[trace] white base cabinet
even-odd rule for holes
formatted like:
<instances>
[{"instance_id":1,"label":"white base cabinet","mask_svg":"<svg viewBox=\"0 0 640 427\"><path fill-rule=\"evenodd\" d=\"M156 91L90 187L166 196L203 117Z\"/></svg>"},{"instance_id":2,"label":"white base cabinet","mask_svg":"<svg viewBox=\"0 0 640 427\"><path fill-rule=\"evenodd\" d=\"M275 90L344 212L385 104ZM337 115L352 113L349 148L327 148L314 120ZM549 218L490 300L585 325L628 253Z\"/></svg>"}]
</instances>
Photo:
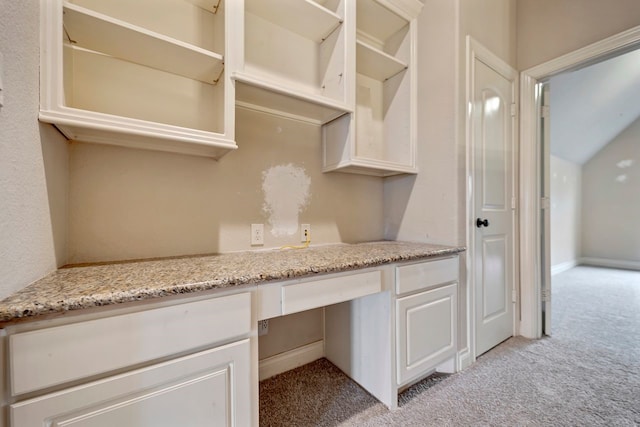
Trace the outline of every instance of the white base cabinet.
<instances>
[{"instance_id":1,"label":"white base cabinet","mask_svg":"<svg viewBox=\"0 0 640 427\"><path fill-rule=\"evenodd\" d=\"M71 320L36 322L32 325L15 325L7 328L8 381L9 399L8 411L10 427L61 426L86 427L119 426L242 426L257 425L257 343L252 301L254 292L244 292L170 305L165 305L96 317L90 314L74 316Z\"/></svg>"},{"instance_id":2,"label":"white base cabinet","mask_svg":"<svg viewBox=\"0 0 640 427\"><path fill-rule=\"evenodd\" d=\"M455 361L457 350L457 303L459 258L455 256L390 266L382 271L384 292L330 306L325 308L325 352L328 359L389 408L396 408L398 392L415 382L433 373L445 362Z\"/></svg>"},{"instance_id":3,"label":"white base cabinet","mask_svg":"<svg viewBox=\"0 0 640 427\"><path fill-rule=\"evenodd\" d=\"M458 255L448 257L386 265L365 269L271 283L242 290L190 298L185 302L166 301L60 317L56 319L21 323L7 326L0 337L0 361L7 374L0 390L3 414L0 418L0 427L6 418L11 427L59 426L80 427L125 426L249 426L258 424L258 356L257 321L320 307L325 309L324 355L371 394L390 408L396 408L398 391L434 372L443 363L456 360Z\"/></svg>"},{"instance_id":4,"label":"white base cabinet","mask_svg":"<svg viewBox=\"0 0 640 427\"><path fill-rule=\"evenodd\" d=\"M11 425L17 427L54 426L95 427L130 426L247 426L251 424L249 339L174 360L24 401L11 405L10 410Z\"/></svg>"}]
</instances>

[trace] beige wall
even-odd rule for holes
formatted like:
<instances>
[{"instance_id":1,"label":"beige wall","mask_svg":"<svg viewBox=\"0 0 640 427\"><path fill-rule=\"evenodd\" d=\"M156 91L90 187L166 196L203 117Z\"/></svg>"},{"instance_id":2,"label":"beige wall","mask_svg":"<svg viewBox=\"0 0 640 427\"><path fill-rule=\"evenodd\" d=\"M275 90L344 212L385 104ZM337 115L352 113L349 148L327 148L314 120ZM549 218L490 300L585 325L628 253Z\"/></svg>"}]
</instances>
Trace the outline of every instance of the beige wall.
<instances>
[{"instance_id":1,"label":"beige wall","mask_svg":"<svg viewBox=\"0 0 640 427\"><path fill-rule=\"evenodd\" d=\"M517 0L517 26L518 30L517 60L518 70L524 70L636 26L640 24L640 2L635 0Z\"/></svg>"},{"instance_id":2,"label":"beige wall","mask_svg":"<svg viewBox=\"0 0 640 427\"><path fill-rule=\"evenodd\" d=\"M570 162L555 156L550 156L550 192L551 206L550 215L551 237L551 267L559 267L564 264L578 263L581 256L581 216L582 208L581 203L582 173L581 165Z\"/></svg>"},{"instance_id":3,"label":"beige wall","mask_svg":"<svg viewBox=\"0 0 640 427\"><path fill-rule=\"evenodd\" d=\"M638 141L640 137L640 118L607 145L583 166L583 186L582 257L601 258L613 260L632 261L640 264L640 229L637 222L640 217L640 145Z\"/></svg>"},{"instance_id":4,"label":"beige wall","mask_svg":"<svg viewBox=\"0 0 640 427\"><path fill-rule=\"evenodd\" d=\"M335 173L322 174L320 132L317 126L238 109L236 130L238 150L227 154L218 162L205 158L87 144L73 144L71 150L69 261L73 263L233 251L250 249L250 223L265 223L265 249L288 244L299 244L300 234L273 236L264 208L265 198L262 189L263 173L276 165L292 166L304 171L310 180L309 202L299 215L299 223L311 223L313 244L374 240L382 238L382 182L379 178Z\"/></svg>"},{"instance_id":5,"label":"beige wall","mask_svg":"<svg viewBox=\"0 0 640 427\"><path fill-rule=\"evenodd\" d=\"M38 125L39 82L39 10L37 1L20 2L5 0L0 0L1 19L0 40L0 52L3 56L2 73L4 104L0 109L0 298L27 285L55 269L65 259L55 259L65 254L66 170L66 141L48 125ZM45 176L52 179L48 185Z\"/></svg>"},{"instance_id":6,"label":"beige wall","mask_svg":"<svg viewBox=\"0 0 640 427\"><path fill-rule=\"evenodd\" d=\"M387 178L384 185L385 238L392 239L450 244L458 244L457 225L457 174L455 110L456 106L456 82L457 2L448 0L427 0L418 21L418 40L417 45L418 67L417 155L418 175Z\"/></svg>"}]
</instances>

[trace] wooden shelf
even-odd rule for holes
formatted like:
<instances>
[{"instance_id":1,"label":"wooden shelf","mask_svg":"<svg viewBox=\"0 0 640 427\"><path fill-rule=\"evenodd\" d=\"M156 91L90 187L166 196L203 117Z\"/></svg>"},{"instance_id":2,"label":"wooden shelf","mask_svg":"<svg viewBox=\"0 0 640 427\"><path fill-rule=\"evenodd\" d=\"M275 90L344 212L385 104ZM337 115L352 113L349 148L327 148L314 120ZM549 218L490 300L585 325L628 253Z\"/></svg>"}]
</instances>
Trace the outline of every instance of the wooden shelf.
<instances>
[{"instance_id":1,"label":"wooden shelf","mask_svg":"<svg viewBox=\"0 0 640 427\"><path fill-rule=\"evenodd\" d=\"M357 0L357 27L359 32L365 33L379 44L381 48L384 45L386 40L399 31L404 27L408 25L408 21L380 4L376 1L372 0Z\"/></svg>"},{"instance_id":2,"label":"wooden shelf","mask_svg":"<svg viewBox=\"0 0 640 427\"><path fill-rule=\"evenodd\" d=\"M222 55L201 48L145 29L67 2L64 3L64 25L68 36L74 44L121 59L207 83L215 85L223 70L224 64Z\"/></svg>"},{"instance_id":3,"label":"wooden shelf","mask_svg":"<svg viewBox=\"0 0 640 427\"><path fill-rule=\"evenodd\" d=\"M40 110L39 120L54 124L71 141L87 142L184 154L210 157L218 160L225 154L237 148L235 142L215 133L117 116L72 108L62 107L54 111Z\"/></svg>"},{"instance_id":4,"label":"wooden shelf","mask_svg":"<svg viewBox=\"0 0 640 427\"><path fill-rule=\"evenodd\" d=\"M246 0L246 11L250 13L261 17L266 20L291 31L308 39L313 40L319 43L338 27L342 22L342 18L338 15L312 0L277 0L273 1L261 0Z\"/></svg>"},{"instance_id":5,"label":"wooden shelf","mask_svg":"<svg viewBox=\"0 0 640 427\"><path fill-rule=\"evenodd\" d=\"M236 105L243 107L304 121L319 125L329 122L345 114L354 112L348 105L323 96L296 91L285 85L262 79L242 73L233 73L232 78L237 82L236 91Z\"/></svg>"},{"instance_id":6,"label":"wooden shelf","mask_svg":"<svg viewBox=\"0 0 640 427\"><path fill-rule=\"evenodd\" d=\"M356 56L357 60L356 65L357 72L377 80L383 81L391 77L408 68L407 64L398 60L392 56L385 53L361 41L356 41Z\"/></svg>"},{"instance_id":7,"label":"wooden shelf","mask_svg":"<svg viewBox=\"0 0 640 427\"><path fill-rule=\"evenodd\" d=\"M326 166L323 168L323 172L341 172L348 173L381 177L385 177L406 174L416 174L419 172L416 167L403 164L371 159L356 158L341 164Z\"/></svg>"}]
</instances>

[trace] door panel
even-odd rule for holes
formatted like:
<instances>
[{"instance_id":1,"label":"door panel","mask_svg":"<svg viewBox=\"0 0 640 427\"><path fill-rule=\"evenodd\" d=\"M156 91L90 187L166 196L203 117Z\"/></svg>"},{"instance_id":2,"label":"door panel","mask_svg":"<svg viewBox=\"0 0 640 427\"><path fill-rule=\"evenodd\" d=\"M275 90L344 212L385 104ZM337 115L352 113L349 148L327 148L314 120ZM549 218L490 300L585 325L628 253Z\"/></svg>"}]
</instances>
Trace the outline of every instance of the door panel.
<instances>
[{"instance_id":1,"label":"door panel","mask_svg":"<svg viewBox=\"0 0 640 427\"><path fill-rule=\"evenodd\" d=\"M506 244L507 236L497 236L485 237L483 240L483 253L482 253L484 269L483 288L483 306L482 317L483 323L489 322L498 316L505 314L508 309L508 286L506 274L506 265L505 260L507 257Z\"/></svg>"},{"instance_id":2,"label":"door panel","mask_svg":"<svg viewBox=\"0 0 640 427\"><path fill-rule=\"evenodd\" d=\"M508 74L496 70L508 68L504 63L497 67L474 56L473 73L473 91L472 140L474 204L475 218L488 221L477 226L474 219L474 268L476 357L513 335L514 311L511 295L514 287L513 266L514 212L511 205L514 194L514 181L513 154L515 117L511 114L515 96L515 70Z\"/></svg>"},{"instance_id":3,"label":"door panel","mask_svg":"<svg viewBox=\"0 0 640 427\"><path fill-rule=\"evenodd\" d=\"M482 167L480 171L482 175L482 191L483 209L506 209L506 169L505 164L506 160L504 118L506 113L504 100L492 89L484 89L482 93L482 147L481 153L482 159Z\"/></svg>"}]
</instances>

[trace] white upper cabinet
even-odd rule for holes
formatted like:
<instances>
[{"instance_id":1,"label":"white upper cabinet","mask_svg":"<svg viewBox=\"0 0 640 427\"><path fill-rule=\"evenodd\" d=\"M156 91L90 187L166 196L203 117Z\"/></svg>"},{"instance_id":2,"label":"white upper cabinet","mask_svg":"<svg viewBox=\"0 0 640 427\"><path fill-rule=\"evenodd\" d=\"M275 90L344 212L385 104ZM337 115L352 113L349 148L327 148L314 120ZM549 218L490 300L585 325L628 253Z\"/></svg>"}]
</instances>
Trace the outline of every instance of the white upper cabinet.
<instances>
[{"instance_id":1,"label":"white upper cabinet","mask_svg":"<svg viewBox=\"0 0 640 427\"><path fill-rule=\"evenodd\" d=\"M234 62L226 50L225 11L222 1L194 0L71 0L41 0L41 99L40 120L54 124L71 140L90 142L207 156L217 158L236 147L234 140L234 88L224 69Z\"/></svg>"},{"instance_id":2,"label":"white upper cabinet","mask_svg":"<svg viewBox=\"0 0 640 427\"><path fill-rule=\"evenodd\" d=\"M349 93L355 76L349 70L349 64L353 59L349 30L354 24L347 19L354 2L347 0L328 0L324 1L304 0L240 0L236 3L244 3L243 13L239 14L233 22L237 51L242 52L239 67L233 74L236 84L236 102L238 106L281 115L321 125L354 110L354 105Z\"/></svg>"},{"instance_id":3,"label":"white upper cabinet","mask_svg":"<svg viewBox=\"0 0 640 427\"><path fill-rule=\"evenodd\" d=\"M54 124L71 140L174 152L218 158L235 148L235 108L245 108L307 122L323 127L323 170L386 176L402 173L416 173L416 58L416 18L423 4L416 0L41 0L41 85L40 120Z\"/></svg>"},{"instance_id":4,"label":"white upper cabinet","mask_svg":"<svg viewBox=\"0 0 640 427\"><path fill-rule=\"evenodd\" d=\"M384 176L406 173L417 173L416 162L416 67L415 48L417 32L416 19L423 5L417 0L356 0L356 45L355 114L337 119L325 126L323 134L324 159L324 170Z\"/></svg>"}]
</instances>

